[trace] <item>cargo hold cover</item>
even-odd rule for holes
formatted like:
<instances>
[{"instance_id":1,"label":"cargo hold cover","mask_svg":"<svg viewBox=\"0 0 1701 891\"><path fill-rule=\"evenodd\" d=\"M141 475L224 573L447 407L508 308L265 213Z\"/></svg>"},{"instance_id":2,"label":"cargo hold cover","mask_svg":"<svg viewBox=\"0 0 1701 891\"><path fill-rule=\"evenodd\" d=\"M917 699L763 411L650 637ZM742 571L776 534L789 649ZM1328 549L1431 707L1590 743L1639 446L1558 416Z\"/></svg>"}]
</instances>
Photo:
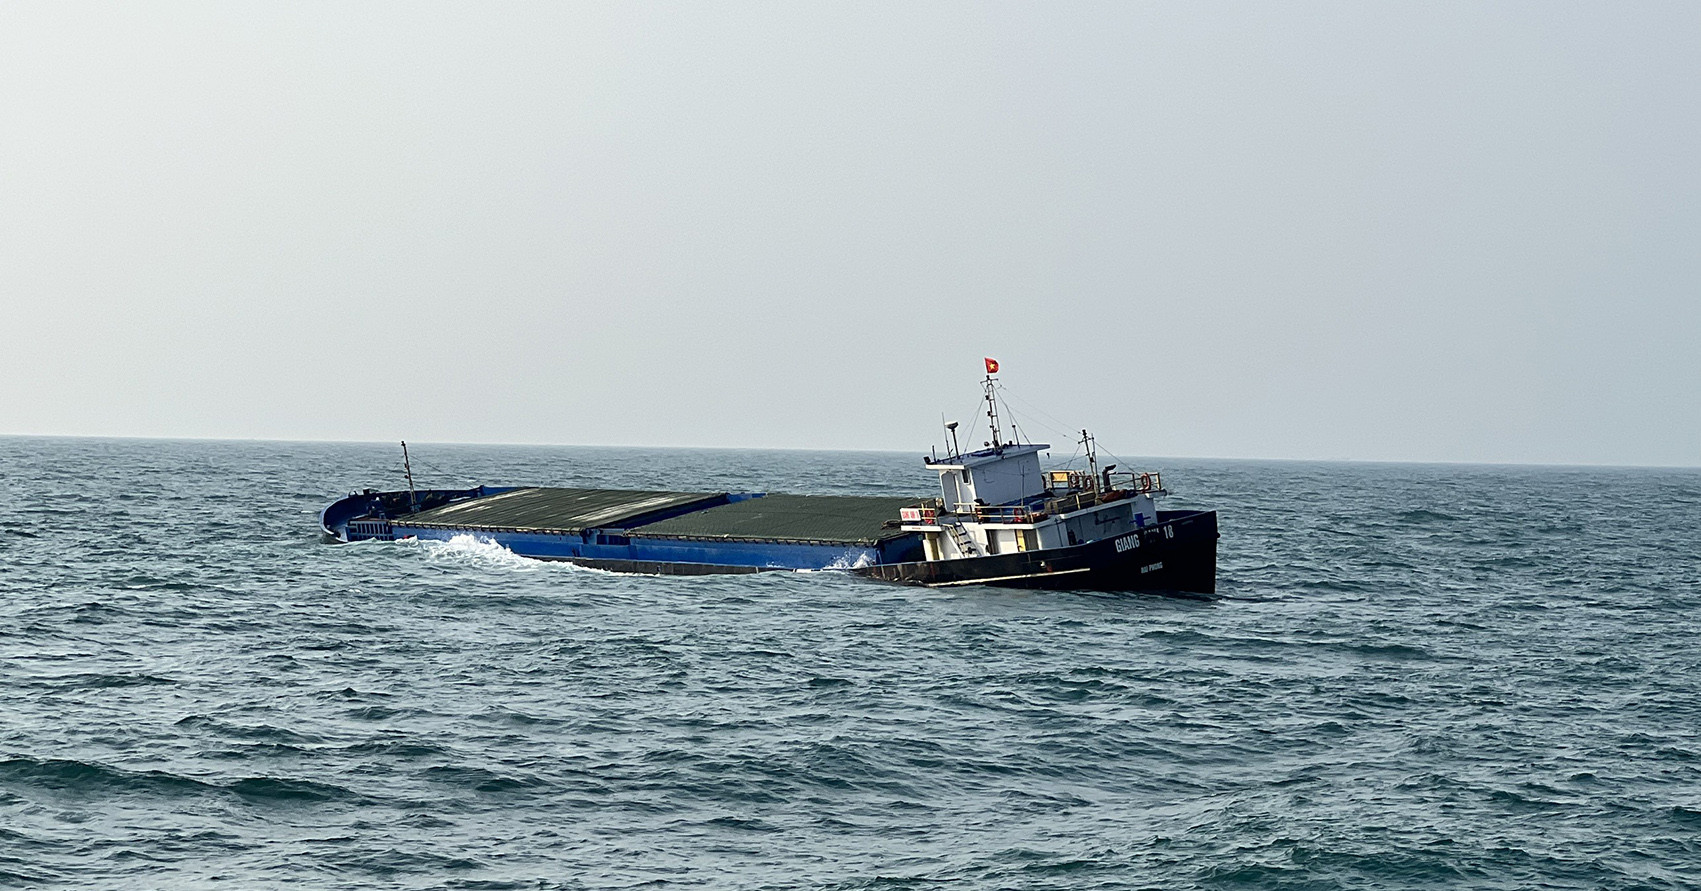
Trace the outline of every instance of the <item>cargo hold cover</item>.
<instances>
[{"instance_id":1,"label":"cargo hold cover","mask_svg":"<svg viewBox=\"0 0 1701 891\"><path fill-rule=\"evenodd\" d=\"M873 545L882 540L906 534L896 527L900 508L919 503L918 496L888 497L865 496L772 494L694 512L648 524L631 531L633 538L676 538L751 541L793 541ZM886 527L886 521L893 521L893 527Z\"/></svg>"},{"instance_id":2,"label":"cargo hold cover","mask_svg":"<svg viewBox=\"0 0 1701 891\"><path fill-rule=\"evenodd\" d=\"M691 493L656 491L533 487L488 496L406 515L396 521L398 525L445 528L480 528L566 532L577 532L598 528L623 528L698 505L709 506L725 501L726 493Z\"/></svg>"}]
</instances>

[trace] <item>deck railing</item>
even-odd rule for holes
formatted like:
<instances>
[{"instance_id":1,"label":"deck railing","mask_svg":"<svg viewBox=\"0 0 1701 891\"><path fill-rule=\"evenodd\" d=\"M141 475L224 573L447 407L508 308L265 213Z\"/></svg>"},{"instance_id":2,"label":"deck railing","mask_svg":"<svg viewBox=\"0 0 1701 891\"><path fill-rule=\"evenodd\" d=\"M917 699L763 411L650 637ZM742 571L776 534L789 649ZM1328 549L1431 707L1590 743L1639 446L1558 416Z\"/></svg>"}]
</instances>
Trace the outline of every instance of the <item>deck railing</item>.
<instances>
[{"instance_id":1,"label":"deck railing","mask_svg":"<svg viewBox=\"0 0 1701 891\"><path fill-rule=\"evenodd\" d=\"M1032 522L1033 512L1028 507L1020 505L1008 506L1002 505L996 506L976 505L974 509L975 521L983 523L1007 523L1024 524Z\"/></svg>"},{"instance_id":2,"label":"deck railing","mask_svg":"<svg viewBox=\"0 0 1701 891\"><path fill-rule=\"evenodd\" d=\"M1123 488L1139 494L1148 494L1162 491L1161 474L1156 472L1114 472L1110 474L1110 480L1113 488Z\"/></svg>"},{"instance_id":3,"label":"deck railing","mask_svg":"<svg viewBox=\"0 0 1701 891\"><path fill-rule=\"evenodd\" d=\"M1063 491L1068 493L1047 499L1036 506L1020 505L973 505L972 512L974 520L981 523L1028 524L1050 515L1075 512L1099 503L1134 494L1153 494L1164 492L1160 474L1156 472L1112 472L1097 479L1101 485L1108 480L1109 489L1095 488L1093 475L1085 471L1047 471L1046 480L1050 491ZM953 514L944 508L938 499L900 510L901 523L937 526L940 514ZM969 505L959 504L956 513L961 513Z\"/></svg>"}]
</instances>

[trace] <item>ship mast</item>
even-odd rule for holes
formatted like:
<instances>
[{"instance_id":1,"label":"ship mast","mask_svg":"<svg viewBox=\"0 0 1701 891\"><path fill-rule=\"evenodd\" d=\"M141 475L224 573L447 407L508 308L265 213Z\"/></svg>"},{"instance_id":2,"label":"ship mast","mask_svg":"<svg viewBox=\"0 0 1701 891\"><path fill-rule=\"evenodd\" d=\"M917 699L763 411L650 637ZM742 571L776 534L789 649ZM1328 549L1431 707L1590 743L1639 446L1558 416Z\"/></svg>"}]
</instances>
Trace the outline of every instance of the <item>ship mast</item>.
<instances>
[{"instance_id":1,"label":"ship mast","mask_svg":"<svg viewBox=\"0 0 1701 891\"><path fill-rule=\"evenodd\" d=\"M1099 492L1099 479L1096 461L1095 441L1084 427L1081 441L1089 463L1089 473L1091 477L1093 490L1096 496Z\"/></svg>"},{"instance_id":2,"label":"ship mast","mask_svg":"<svg viewBox=\"0 0 1701 891\"><path fill-rule=\"evenodd\" d=\"M997 453L1002 453L1001 433L996 410L995 389L995 380L989 372L983 382L985 399L988 407L987 412L989 419L992 440L991 445Z\"/></svg>"},{"instance_id":3,"label":"ship mast","mask_svg":"<svg viewBox=\"0 0 1701 891\"><path fill-rule=\"evenodd\" d=\"M411 470L411 465L406 442L402 441L401 445L404 453L404 469L408 483L410 500L410 512L418 512L418 504L413 477Z\"/></svg>"}]
</instances>

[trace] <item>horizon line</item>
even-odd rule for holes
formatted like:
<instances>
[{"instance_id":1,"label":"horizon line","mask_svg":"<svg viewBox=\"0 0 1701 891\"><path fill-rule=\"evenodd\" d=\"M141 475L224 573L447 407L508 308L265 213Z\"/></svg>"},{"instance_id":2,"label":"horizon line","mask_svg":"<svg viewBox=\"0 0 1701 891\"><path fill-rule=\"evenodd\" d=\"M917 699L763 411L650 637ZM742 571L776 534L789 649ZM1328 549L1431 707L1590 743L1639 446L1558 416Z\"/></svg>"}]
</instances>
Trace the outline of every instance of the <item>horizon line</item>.
<instances>
[{"instance_id":1,"label":"horizon line","mask_svg":"<svg viewBox=\"0 0 1701 891\"><path fill-rule=\"evenodd\" d=\"M1207 455L1150 455L1142 457L1154 460L1236 461L1282 463L1346 464L1435 465L1449 466L1667 470L1701 470L1701 465L1641 463L1603 463L1556 461L1358 458L1354 457L1315 458ZM730 451L901 454L922 454L911 449L881 448L764 447L735 445L685 445L512 442L425 439L406 441L426 445L607 449L648 449L690 451ZM0 433L0 438L66 439L165 442L325 444L330 445L375 445L398 444L404 440L312 439L257 437Z\"/></svg>"}]
</instances>

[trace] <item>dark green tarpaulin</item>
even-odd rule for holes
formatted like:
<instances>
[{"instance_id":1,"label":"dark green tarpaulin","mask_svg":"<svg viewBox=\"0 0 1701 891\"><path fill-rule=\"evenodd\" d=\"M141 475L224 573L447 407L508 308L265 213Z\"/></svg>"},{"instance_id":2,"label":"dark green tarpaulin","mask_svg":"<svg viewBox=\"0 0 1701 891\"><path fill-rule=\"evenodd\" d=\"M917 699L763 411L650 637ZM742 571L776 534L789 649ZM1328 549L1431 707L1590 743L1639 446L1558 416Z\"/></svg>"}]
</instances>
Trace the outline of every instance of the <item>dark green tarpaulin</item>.
<instances>
[{"instance_id":1,"label":"dark green tarpaulin","mask_svg":"<svg viewBox=\"0 0 1701 891\"><path fill-rule=\"evenodd\" d=\"M870 544L904 534L895 527L902 507L918 504L917 496L899 497L771 494L761 497L694 512L642 526L631 533L636 538L692 538L755 541L816 541L852 544ZM884 527L887 520L894 521L893 528Z\"/></svg>"},{"instance_id":2,"label":"dark green tarpaulin","mask_svg":"<svg viewBox=\"0 0 1701 891\"><path fill-rule=\"evenodd\" d=\"M626 490L548 488L524 488L424 511L401 518L399 522L409 526L466 527L576 532L593 528L617 528L629 525L658 513L685 508L695 503L713 503L723 498L725 494Z\"/></svg>"}]
</instances>

